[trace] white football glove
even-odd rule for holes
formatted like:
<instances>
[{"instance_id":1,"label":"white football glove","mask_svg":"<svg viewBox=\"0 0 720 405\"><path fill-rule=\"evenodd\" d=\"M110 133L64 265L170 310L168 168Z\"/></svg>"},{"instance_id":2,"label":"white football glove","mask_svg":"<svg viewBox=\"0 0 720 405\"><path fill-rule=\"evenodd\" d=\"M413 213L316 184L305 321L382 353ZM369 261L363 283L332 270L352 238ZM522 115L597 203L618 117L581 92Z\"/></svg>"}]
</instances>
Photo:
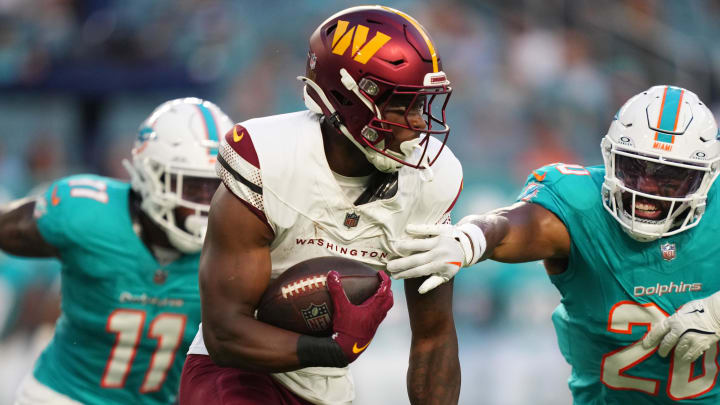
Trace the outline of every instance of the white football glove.
<instances>
[{"instance_id":1,"label":"white football glove","mask_svg":"<svg viewBox=\"0 0 720 405\"><path fill-rule=\"evenodd\" d=\"M471 222L460 225L408 225L406 231L417 238L397 241L393 246L400 252L409 256L388 261L387 269L395 279L402 279L429 276L418 289L419 293L423 294L448 281L458 272L461 267L466 267L476 263L485 251L486 243L482 230Z\"/></svg>"},{"instance_id":2,"label":"white football glove","mask_svg":"<svg viewBox=\"0 0 720 405\"><path fill-rule=\"evenodd\" d=\"M691 301L682 306L676 313L660 322L652 325L651 330L643 340L643 348L648 349L660 344L658 353L665 358L674 346L676 354L686 361L693 362L699 357L712 345L720 340L720 293L716 293L708 297Z\"/></svg>"}]
</instances>

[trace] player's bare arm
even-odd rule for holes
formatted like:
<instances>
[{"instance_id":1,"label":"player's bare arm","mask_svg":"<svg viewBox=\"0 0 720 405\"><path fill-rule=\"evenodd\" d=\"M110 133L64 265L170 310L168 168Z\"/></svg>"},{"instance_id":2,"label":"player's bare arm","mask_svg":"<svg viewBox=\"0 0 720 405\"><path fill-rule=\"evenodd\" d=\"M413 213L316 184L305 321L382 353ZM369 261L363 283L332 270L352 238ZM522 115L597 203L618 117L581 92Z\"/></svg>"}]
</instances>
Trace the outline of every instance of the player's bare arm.
<instances>
[{"instance_id":1,"label":"player's bare arm","mask_svg":"<svg viewBox=\"0 0 720 405\"><path fill-rule=\"evenodd\" d=\"M33 213L35 208L35 200L26 198L14 202L4 207L0 207L0 249L10 254L21 256L34 257L48 257L57 256L57 252L56 248L46 242L39 233Z\"/></svg>"},{"instance_id":2,"label":"player's bare arm","mask_svg":"<svg viewBox=\"0 0 720 405\"><path fill-rule=\"evenodd\" d=\"M461 376L459 363L457 338L452 311L453 283L449 282L437 288L430 294L422 295L417 292L418 287L422 282L421 278L405 280L405 291L409 314L412 337L407 378L408 393L411 404L456 404L459 397Z\"/></svg>"},{"instance_id":3,"label":"player's bare arm","mask_svg":"<svg viewBox=\"0 0 720 405\"><path fill-rule=\"evenodd\" d=\"M200 287L202 306L203 335L207 349L214 362L222 366L231 366L251 370L275 372L297 369L301 367L296 351L299 334L275 327L255 320L253 315L259 301L270 280L271 268L269 245L273 237L272 231L237 198L221 185L212 202L206 239L200 262Z\"/></svg>"},{"instance_id":4,"label":"player's bare arm","mask_svg":"<svg viewBox=\"0 0 720 405\"><path fill-rule=\"evenodd\" d=\"M486 239L486 249L479 260L490 259L502 262L515 263L546 259L560 259L568 256L570 249L570 237L564 223L554 214L545 208L537 204L524 202L519 202L510 206L492 211L487 214L469 220L461 220L462 223L472 223L481 229Z\"/></svg>"}]
</instances>

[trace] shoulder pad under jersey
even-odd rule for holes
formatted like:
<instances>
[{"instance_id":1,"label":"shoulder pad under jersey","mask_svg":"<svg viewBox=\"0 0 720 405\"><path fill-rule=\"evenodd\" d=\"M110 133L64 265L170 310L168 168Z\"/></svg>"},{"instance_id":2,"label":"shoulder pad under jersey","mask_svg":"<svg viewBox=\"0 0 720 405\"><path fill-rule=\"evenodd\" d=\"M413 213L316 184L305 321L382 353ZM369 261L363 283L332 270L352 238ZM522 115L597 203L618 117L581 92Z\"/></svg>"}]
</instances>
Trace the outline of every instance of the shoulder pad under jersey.
<instances>
[{"instance_id":1,"label":"shoulder pad under jersey","mask_svg":"<svg viewBox=\"0 0 720 405\"><path fill-rule=\"evenodd\" d=\"M129 184L113 179L95 175L76 175L61 179L53 183L36 202L35 215L39 232L48 243L60 249L73 245L86 245L99 237L110 237L117 229L110 229L126 226L128 222L121 219L129 216L128 202Z\"/></svg>"}]
</instances>

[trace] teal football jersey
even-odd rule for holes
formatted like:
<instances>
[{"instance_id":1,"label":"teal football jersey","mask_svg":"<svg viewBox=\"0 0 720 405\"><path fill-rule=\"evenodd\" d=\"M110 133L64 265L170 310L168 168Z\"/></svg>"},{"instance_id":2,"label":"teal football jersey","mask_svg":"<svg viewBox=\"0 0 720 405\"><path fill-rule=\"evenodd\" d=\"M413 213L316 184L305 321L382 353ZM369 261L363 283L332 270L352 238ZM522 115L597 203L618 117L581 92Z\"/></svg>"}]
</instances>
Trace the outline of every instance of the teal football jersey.
<instances>
[{"instance_id":1,"label":"teal football jersey","mask_svg":"<svg viewBox=\"0 0 720 405\"><path fill-rule=\"evenodd\" d=\"M674 351L666 358L661 358L655 349L645 350L640 343L652 324L671 315L681 306L689 301L705 297L720 290L720 273L718 269L720 221L717 186L713 187L708 198L707 211L698 226L675 235L644 243L631 239L604 208L601 199L601 187L605 172L603 167L584 167L576 165L552 164L532 173L518 199L538 204L553 212L567 227L571 240L571 249L568 268L563 274L549 276L563 298L552 316L561 352L573 369L568 383L577 405L596 404L720 404L720 387L718 383L718 344L714 345L697 361L690 363L674 356Z\"/></svg>"},{"instance_id":2,"label":"teal football jersey","mask_svg":"<svg viewBox=\"0 0 720 405\"><path fill-rule=\"evenodd\" d=\"M65 178L53 184L36 206L37 226L44 239L59 250L62 266L61 280L62 310L53 338L36 363L34 375L37 380L55 390L85 404L171 404L176 400L181 372L188 346L194 337L200 318L200 304L197 273L199 254L183 256L167 265L159 264L134 231L129 211L129 185L112 179L84 175Z\"/></svg>"}]
</instances>

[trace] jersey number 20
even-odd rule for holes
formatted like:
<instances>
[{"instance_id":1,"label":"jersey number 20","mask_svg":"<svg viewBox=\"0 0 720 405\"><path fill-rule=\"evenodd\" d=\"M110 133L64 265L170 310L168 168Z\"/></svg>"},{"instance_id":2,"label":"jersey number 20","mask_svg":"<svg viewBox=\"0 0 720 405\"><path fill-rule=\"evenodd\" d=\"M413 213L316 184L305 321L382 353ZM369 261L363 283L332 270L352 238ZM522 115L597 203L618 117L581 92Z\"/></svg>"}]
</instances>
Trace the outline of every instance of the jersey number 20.
<instances>
[{"instance_id":1,"label":"jersey number 20","mask_svg":"<svg viewBox=\"0 0 720 405\"><path fill-rule=\"evenodd\" d=\"M657 348L645 349L641 346L643 341L639 340L635 343L604 355L601 368L602 382L607 386L613 389L642 391L652 395L658 395L660 381L658 380L627 375L626 371L637 365L655 353ZM703 373L699 375L694 375L693 363L684 360L673 353L669 369L667 393L670 398L677 400L694 398L706 393L712 389L715 384L718 374L718 344L710 347L698 361L702 361ZM652 323L658 322L669 316L666 312L653 303L640 304L632 301L622 301L613 306L609 315L608 330L613 333L626 334L631 334L633 326L643 326L650 330Z\"/></svg>"},{"instance_id":2,"label":"jersey number 20","mask_svg":"<svg viewBox=\"0 0 720 405\"><path fill-rule=\"evenodd\" d=\"M107 362L101 384L105 388L119 388L123 387L135 357L141 339L146 316L145 311L124 309L117 309L111 313L107 320L106 331L116 334L116 339ZM180 344L185 329L186 315L171 313L161 313L156 316L149 325L148 337L158 340L157 346L153 354L147 371L140 389L141 393L158 391L164 382L169 369L173 364L176 352Z\"/></svg>"}]
</instances>

